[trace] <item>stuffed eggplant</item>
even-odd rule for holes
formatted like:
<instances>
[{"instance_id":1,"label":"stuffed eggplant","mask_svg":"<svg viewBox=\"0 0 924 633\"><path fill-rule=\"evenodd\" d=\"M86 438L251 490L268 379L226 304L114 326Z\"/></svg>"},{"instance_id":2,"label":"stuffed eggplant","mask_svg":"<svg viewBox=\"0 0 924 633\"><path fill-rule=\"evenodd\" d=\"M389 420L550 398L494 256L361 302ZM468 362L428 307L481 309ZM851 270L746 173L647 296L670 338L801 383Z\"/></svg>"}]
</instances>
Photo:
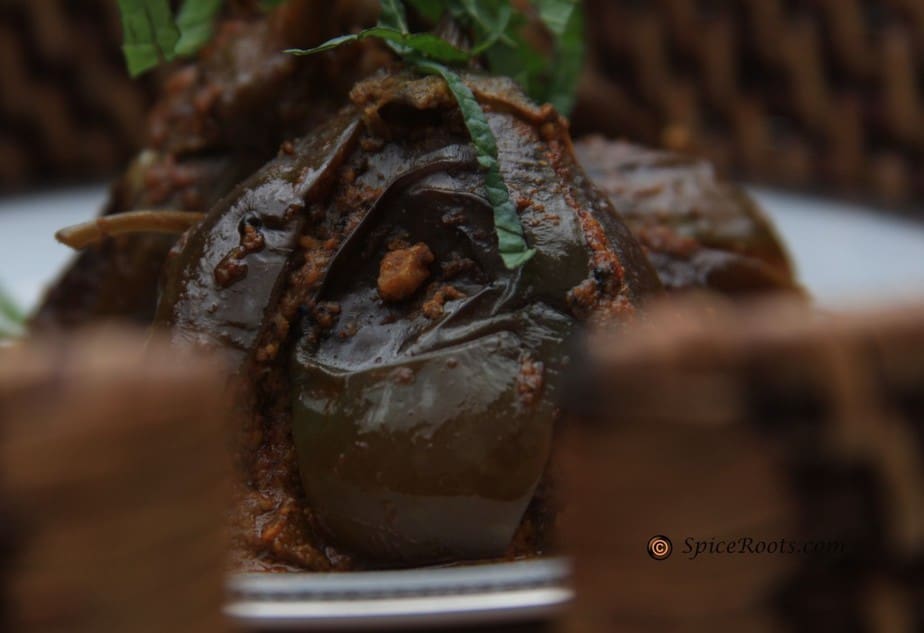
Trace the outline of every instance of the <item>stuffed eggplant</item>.
<instances>
[{"instance_id":1,"label":"stuffed eggplant","mask_svg":"<svg viewBox=\"0 0 924 633\"><path fill-rule=\"evenodd\" d=\"M662 288L706 287L733 294L792 286L785 254L755 209L696 169L678 170L636 148L580 150L603 194L579 166L565 120L551 105L536 106L513 80L478 71L480 61L467 55L464 32L435 46L465 61L430 76L435 64L414 52L398 60L410 34L392 29L393 51L368 40L311 62L280 54L279 49L302 39L314 44L327 27L302 32L298 25L337 11L310 0L292 0L265 21L226 24L196 65L175 74L152 119L152 144L123 178L107 211L114 220L137 208L185 209L182 236L104 236L59 282L34 320L35 327L69 327L100 318L127 317L166 331L176 344L218 351L229 360L240 418L238 502L232 512L238 570L341 570L533 555L545 551L555 514L548 467L562 381L568 373L575 339L584 327L628 323ZM512 266L498 211L498 179L529 261ZM493 145L490 161L471 125L476 108ZM649 176L675 193L652 197ZM451 18L441 25L447 33L459 30Z\"/></svg>"},{"instance_id":2,"label":"stuffed eggplant","mask_svg":"<svg viewBox=\"0 0 924 633\"><path fill-rule=\"evenodd\" d=\"M171 71L150 114L146 145L113 187L103 215L108 216L138 209L206 210L273 156L283 139L307 133L338 110L355 81L373 71L382 62L383 53L373 46L347 48L322 60L297 60L282 51L289 46L309 46L370 19L361 2L342 0L290 0L268 16L244 4L229 13L195 63ZM116 319L146 325L151 322L157 302L157 285L167 253L176 237L138 233L108 239L80 254L51 288L31 320L33 330L68 330L100 320Z\"/></svg>"},{"instance_id":3,"label":"stuffed eggplant","mask_svg":"<svg viewBox=\"0 0 924 633\"><path fill-rule=\"evenodd\" d=\"M532 105L511 81L468 74L465 79L485 108L498 145L501 169L536 257L520 268L510 271L500 258L484 176L453 97L442 80L399 72L380 74L355 86L351 105L313 134L286 146L276 158L214 207L201 224L182 239L169 258L156 323L184 342L231 351L241 376L252 386L249 404L255 415L247 446L250 475L239 525L241 542L261 556L302 567L327 569L367 562L413 564L503 556L543 475L550 453L557 391L571 352L570 342L580 321L630 319L643 299L661 288L656 275L635 240L575 163L565 122L552 108Z\"/></svg>"},{"instance_id":4,"label":"stuffed eggplant","mask_svg":"<svg viewBox=\"0 0 924 633\"><path fill-rule=\"evenodd\" d=\"M747 193L734 185L720 180L709 163L668 152L592 137L577 144L578 157L597 186L606 194L644 248L667 290L674 291L695 289L715 291L733 297L772 292L800 293L787 252L771 224Z\"/></svg>"}]
</instances>

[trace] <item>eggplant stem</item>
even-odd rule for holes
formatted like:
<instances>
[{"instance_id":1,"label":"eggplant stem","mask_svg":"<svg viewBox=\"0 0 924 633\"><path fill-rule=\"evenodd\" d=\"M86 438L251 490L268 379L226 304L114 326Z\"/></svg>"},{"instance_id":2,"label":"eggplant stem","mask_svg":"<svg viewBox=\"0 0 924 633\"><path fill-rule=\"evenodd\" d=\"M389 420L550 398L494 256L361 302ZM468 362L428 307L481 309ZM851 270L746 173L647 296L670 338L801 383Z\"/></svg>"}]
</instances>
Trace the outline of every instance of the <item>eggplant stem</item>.
<instances>
[{"instance_id":1,"label":"eggplant stem","mask_svg":"<svg viewBox=\"0 0 924 633\"><path fill-rule=\"evenodd\" d=\"M181 211L151 210L139 210L100 217L92 221L63 228L55 233L56 240L76 250L81 250L110 236L135 233L151 233L180 234L197 224L205 217L204 213Z\"/></svg>"}]
</instances>

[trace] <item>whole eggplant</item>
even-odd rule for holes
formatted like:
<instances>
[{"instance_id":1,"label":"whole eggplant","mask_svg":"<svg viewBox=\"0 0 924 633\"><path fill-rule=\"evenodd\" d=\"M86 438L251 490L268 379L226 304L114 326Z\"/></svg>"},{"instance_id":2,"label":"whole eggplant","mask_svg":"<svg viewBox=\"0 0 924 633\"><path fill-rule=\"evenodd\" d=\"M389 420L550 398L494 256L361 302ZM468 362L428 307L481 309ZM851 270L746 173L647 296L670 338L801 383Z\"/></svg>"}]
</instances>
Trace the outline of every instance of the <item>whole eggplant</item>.
<instances>
[{"instance_id":1,"label":"whole eggplant","mask_svg":"<svg viewBox=\"0 0 924 633\"><path fill-rule=\"evenodd\" d=\"M272 558L303 567L321 568L351 566L335 550L378 564L415 564L503 555L509 544L549 460L559 383L568 366L570 340L582 322L630 320L643 299L661 288L655 272L605 197L596 191L575 161L566 122L550 107L532 105L511 81L471 74L464 77L484 108L498 143L501 169L535 257L520 269L507 270L498 254L491 207L485 198L484 178L454 98L442 80L399 71L381 73L355 86L350 105L319 131L283 147L278 157L232 192L180 242L170 258L156 322L177 339L229 351L250 389L254 415L249 495L271 503L244 503L246 541ZM302 489L278 471L297 467Z\"/></svg>"},{"instance_id":2,"label":"whole eggplant","mask_svg":"<svg viewBox=\"0 0 924 633\"><path fill-rule=\"evenodd\" d=\"M374 47L351 47L317 59L298 59L282 51L291 47L309 47L369 19L354 0L290 0L270 14L242 7L223 18L214 39L192 64L181 66L167 75L149 117L146 146L113 186L103 216L143 209L205 211L272 157L282 140L308 132L338 110L355 81L378 67L383 54ZM176 239L170 236L141 234L111 237L79 254L49 289L30 321L32 330L71 330L99 320L119 319L149 326L156 308L158 281L166 256Z\"/></svg>"},{"instance_id":3,"label":"whole eggplant","mask_svg":"<svg viewBox=\"0 0 924 633\"><path fill-rule=\"evenodd\" d=\"M591 136L577 143L577 154L597 186L606 194L644 248L666 289L671 291L708 290L735 297L771 292L801 293L788 253L772 224L748 193L736 185L721 180L709 163L674 153Z\"/></svg>"}]
</instances>

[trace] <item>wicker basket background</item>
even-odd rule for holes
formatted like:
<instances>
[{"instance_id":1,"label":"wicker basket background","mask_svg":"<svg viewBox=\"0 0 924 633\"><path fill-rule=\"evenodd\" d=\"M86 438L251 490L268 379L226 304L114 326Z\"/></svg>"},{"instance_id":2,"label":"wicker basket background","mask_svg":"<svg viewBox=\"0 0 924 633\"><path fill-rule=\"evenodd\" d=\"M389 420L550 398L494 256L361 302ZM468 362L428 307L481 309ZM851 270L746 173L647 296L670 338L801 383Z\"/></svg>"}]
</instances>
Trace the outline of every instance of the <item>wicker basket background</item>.
<instances>
[{"instance_id":1,"label":"wicker basket background","mask_svg":"<svg viewBox=\"0 0 924 633\"><path fill-rule=\"evenodd\" d=\"M0 190L25 187L32 184L106 176L115 172L144 139L145 115L152 93L150 81L132 81L126 72L120 49L121 32L115 0L3 0L0 4Z\"/></svg>"},{"instance_id":2,"label":"wicker basket background","mask_svg":"<svg viewBox=\"0 0 924 633\"><path fill-rule=\"evenodd\" d=\"M593 48L593 81L585 81L584 104L575 120L579 131L593 129L707 156L732 175L782 185L860 195L895 204L919 203L924 193L924 0L586 0Z\"/></svg>"},{"instance_id":3,"label":"wicker basket background","mask_svg":"<svg viewBox=\"0 0 924 633\"><path fill-rule=\"evenodd\" d=\"M924 200L924 0L586 0L591 61L574 121L576 133L597 132L706 156L729 175L767 183L870 198L877 202L912 207ZM112 174L144 137L144 114L152 94L151 81L137 82L127 77L119 50L120 34L115 0L5 0L0 3L0 191L44 182Z\"/></svg>"},{"instance_id":4,"label":"wicker basket background","mask_svg":"<svg viewBox=\"0 0 924 633\"><path fill-rule=\"evenodd\" d=\"M576 381L561 466L566 485L565 541L574 557L577 601L567 628L573 632L625 630L666 631L921 631L924 617L924 306L825 316L800 303L769 301L743 306L703 300L687 303L674 301L650 312L647 321L616 337L593 342L587 371ZM645 551L654 536L667 536L674 548Z\"/></svg>"}]
</instances>

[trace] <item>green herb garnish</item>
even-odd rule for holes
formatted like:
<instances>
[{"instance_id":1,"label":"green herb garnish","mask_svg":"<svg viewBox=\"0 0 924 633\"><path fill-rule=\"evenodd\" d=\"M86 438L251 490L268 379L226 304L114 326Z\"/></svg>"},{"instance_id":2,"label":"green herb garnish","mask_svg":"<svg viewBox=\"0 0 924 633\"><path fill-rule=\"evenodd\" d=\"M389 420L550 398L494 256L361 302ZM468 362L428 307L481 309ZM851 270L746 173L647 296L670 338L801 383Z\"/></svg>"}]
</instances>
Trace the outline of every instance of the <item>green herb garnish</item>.
<instances>
[{"instance_id":1,"label":"green herb garnish","mask_svg":"<svg viewBox=\"0 0 924 633\"><path fill-rule=\"evenodd\" d=\"M171 60L176 56L175 49L177 43L181 38L180 32L174 20L172 11L167 0L119 0L123 32L123 52L130 72L134 77L166 60Z\"/></svg>"},{"instance_id":2,"label":"green herb garnish","mask_svg":"<svg viewBox=\"0 0 924 633\"><path fill-rule=\"evenodd\" d=\"M484 112L469 88L451 67L466 66L476 57L484 56L494 72L510 76L519 82L530 95L539 100L548 101L564 112L570 112L583 55L583 15L578 0L536 0L535 7L554 40L554 54L549 60L526 42L522 32L526 17L514 12L508 0L409 0L410 4L425 18L435 22L447 14L472 35L474 40L470 50L465 51L435 35L427 33L410 34L403 4L398 0L381 0L382 10L378 26L353 35L340 36L312 49L286 51L293 54L306 55L327 51L347 43L367 38L383 39L412 68L422 73L442 76L455 97L485 173L486 195L493 209L500 254L507 268L514 269L526 263L536 253L526 245L523 229L499 168L497 144Z\"/></svg>"},{"instance_id":3,"label":"green herb garnish","mask_svg":"<svg viewBox=\"0 0 924 633\"><path fill-rule=\"evenodd\" d=\"M526 243L522 226L499 168L497 144L482 107L455 69L470 66L476 58L485 61L492 73L513 77L535 101L552 103L560 112L569 113L572 107L584 51L583 34L583 14L579 0L532 0L532 8L553 42L551 55L542 54L523 35L529 17L513 9L510 0L406 0L408 4L424 19L434 24L448 16L472 38L471 47L464 49L432 33L411 33L403 0L380 0L381 12L378 25L358 33L334 38L313 49L293 49L286 52L297 55L311 55L331 50L345 44L369 38L381 39L416 72L443 77L458 103L485 174L486 193L493 210L501 257L509 269L524 265L535 253ZM166 0L119 0L125 33L124 49L130 72L136 76L166 60L194 53L209 41L223 0L186 0L175 19ZM282 0L263 0L264 8L281 4Z\"/></svg>"},{"instance_id":4,"label":"green herb garnish","mask_svg":"<svg viewBox=\"0 0 924 633\"><path fill-rule=\"evenodd\" d=\"M0 340L17 337L22 333L26 317L24 313L10 297L0 287Z\"/></svg>"},{"instance_id":5,"label":"green herb garnish","mask_svg":"<svg viewBox=\"0 0 924 633\"><path fill-rule=\"evenodd\" d=\"M426 33L413 34L390 27L384 26L377 26L363 31L357 34L347 35L334 38L317 47L308 50L298 49L291 49L286 52L298 55L309 55L329 51L345 44L365 39L379 39L393 44L395 49L407 54L412 51L420 52L431 58L451 61L451 63L468 63L472 57L471 53L458 48L437 35Z\"/></svg>"},{"instance_id":6,"label":"green herb garnish","mask_svg":"<svg viewBox=\"0 0 924 633\"><path fill-rule=\"evenodd\" d=\"M180 38L175 45L174 52L178 55L192 55L208 42L213 36L215 24L215 18L221 8L222 0L200 0L195 2L188 1L184 3L176 19L176 24L180 33Z\"/></svg>"},{"instance_id":7,"label":"green herb garnish","mask_svg":"<svg viewBox=\"0 0 924 633\"><path fill-rule=\"evenodd\" d=\"M210 41L214 33L215 22L225 0L185 0L175 17L168 0L118 0L123 28L123 51L130 74L134 77L153 69L163 62L194 54ZM265 0L261 4L266 8L281 4L282 0Z\"/></svg>"},{"instance_id":8,"label":"green herb garnish","mask_svg":"<svg viewBox=\"0 0 924 633\"><path fill-rule=\"evenodd\" d=\"M574 105L574 97L585 52L584 33L584 14L579 0L531 0L531 5L550 36L553 47L550 55L541 52L525 37L524 30L529 19L521 12L513 9L510 0L407 0L423 18L435 23L447 13L475 37L472 53L485 59L492 73L514 78L534 101L551 103L563 114L569 114Z\"/></svg>"},{"instance_id":9,"label":"green herb garnish","mask_svg":"<svg viewBox=\"0 0 924 633\"><path fill-rule=\"evenodd\" d=\"M562 113L569 115L584 54L583 15L579 0L530 0L538 16L552 37L553 49L551 56L541 53L522 34L528 18L512 8L510 0L406 0L423 18L435 24L447 13L474 36L476 41L464 59L483 56L493 73L509 76L517 80L536 102L550 102ZM123 26L123 49L131 75L137 76L167 61L194 54L211 40L216 19L225 0L185 0L175 17L169 0L118 0ZM414 40L406 49L422 51L428 47L442 48L441 59L451 55L457 64L463 61L462 57L428 34L409 34L403 3L398 0L382 0L382 14L379 27L391 29L396 33L368 32L360 36L346 36L329 42L330 47L365 37L379 37L392 40L408 37ZM262 0L259 4L265 9L274 8L287 0Z\"/></svg>"},{"instance_id":10,"label":"green herb garnish","mask_svg":"<svg viewBox=\"0 0 924 633\"><path fill-rule=\"evenodd\" d=\"M535 250L527 247L522 226L499 168L497 144L484 112L470 89L459 76L442 64L420 60L414 66L421 72L436 74L443 77L458 103L473 143L478 154L479 163L485 171L485 186L487 198L493 209L495 229L498 238L499 252L507 268L512 269L520 267L535 255Z\"/></svg>"}]
</instances>

